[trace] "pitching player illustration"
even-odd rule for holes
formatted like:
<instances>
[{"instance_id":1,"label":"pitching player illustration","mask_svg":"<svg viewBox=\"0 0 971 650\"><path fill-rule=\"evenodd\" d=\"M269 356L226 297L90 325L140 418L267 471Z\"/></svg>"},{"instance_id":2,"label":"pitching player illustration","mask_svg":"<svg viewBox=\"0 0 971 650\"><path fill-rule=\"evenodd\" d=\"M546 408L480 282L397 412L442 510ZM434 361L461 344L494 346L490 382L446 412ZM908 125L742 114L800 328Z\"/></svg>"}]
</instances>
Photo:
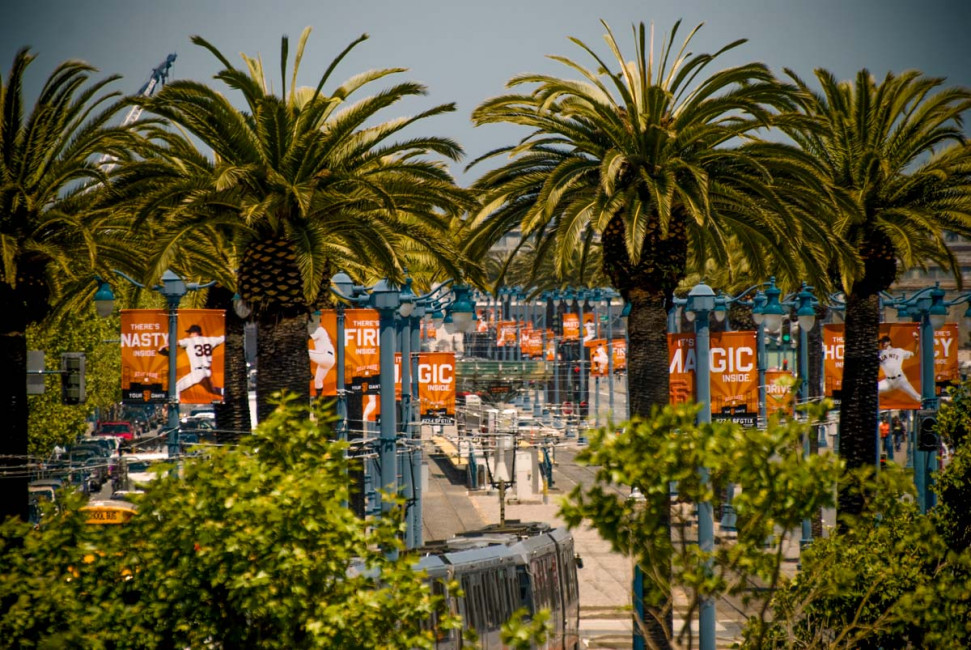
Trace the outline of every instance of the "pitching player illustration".
<instances>
[{"instance_id":1,"label":"pitching player illustration","mask_svg":"<svg viewBox=\"0 0 971 650\"><path fill-rule=\"evenodd\" d=\"M176 389L180 394L185 390L201 382L210 393L222 395L222 388L213 387L211 382L212 370L212 357L214 348L224 343L225 336L207 337L202 335L202 330L199 325L193 324L185 331L189 336L177 341L178 345L184 349L189 360L190 372L177 380Z\"/></svg>"},{"instance_id":2,"label":"pitching player illustration","mask_svg":"<svg viewBox=\"0 0 971 650\"><path fill-rule=\"evenodd\" d=\"M314 377L314 386L315 396L318 396L322 393L324 385L324 379L336 363L336 358L333 344L326 330L323 326L319 325L311 336L313 343L313 349L308 351L310 358L316 365L316 369Z\"/></svg>"},{"instance_id":3,"label":"pitching player illustration","mask_svg":"<svg viewBox=\"0 0 971 650\"><path fill-rule=\"evenodd\" d=\"M880 365L885 377L878 385L878 390L880 394L894 390L901 390L914 400L920 402L922 397L912 386L903 371L902 364L904 360L913 356L913 352L905 349L892 347L890 336L882 336L879 342L880 351L879 355Z\"/></svg>"},{"instance_id":4,"label":"pitching player illustration","mask_svg":"<svg viewBox=\"0 0 971 650\"><path fill-rule=\"evenodd\" d=\"M591 359L592 367L596 375L606 375L608 368L609 360L606 348L602 343L597 345Z\"/></svg>"}]
</instances>

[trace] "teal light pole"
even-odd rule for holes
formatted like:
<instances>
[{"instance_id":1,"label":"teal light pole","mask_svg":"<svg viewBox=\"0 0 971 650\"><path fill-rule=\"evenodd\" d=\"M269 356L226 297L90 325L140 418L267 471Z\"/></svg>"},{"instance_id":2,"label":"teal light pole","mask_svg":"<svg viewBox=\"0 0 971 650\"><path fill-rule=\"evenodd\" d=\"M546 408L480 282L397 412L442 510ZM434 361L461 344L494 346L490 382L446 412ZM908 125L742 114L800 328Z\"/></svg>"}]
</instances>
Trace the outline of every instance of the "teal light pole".
<instances>
[{"instance_id":1,"label":"teal light pole","mask_svg":"<svg viewBox=\"0 0 971 650\"><path fill-rule=\"evenodd\" d=\"M694 321L696 361L697 365L696 398L701 407L698 416L698 424L711 424L710 377L710 345L709 316L715 308L715 292L704 283L698 283L688 294L685 306L687 318ZM699 650L715 650L715 610L713 598L704 598L699 607ZM698 510L698 533L700 551L713 554L714 546L713 511L711 501L697 504ZM703 467L698 469L704 481L708 481L708 469Z\"/></svg>"}]
</instances>

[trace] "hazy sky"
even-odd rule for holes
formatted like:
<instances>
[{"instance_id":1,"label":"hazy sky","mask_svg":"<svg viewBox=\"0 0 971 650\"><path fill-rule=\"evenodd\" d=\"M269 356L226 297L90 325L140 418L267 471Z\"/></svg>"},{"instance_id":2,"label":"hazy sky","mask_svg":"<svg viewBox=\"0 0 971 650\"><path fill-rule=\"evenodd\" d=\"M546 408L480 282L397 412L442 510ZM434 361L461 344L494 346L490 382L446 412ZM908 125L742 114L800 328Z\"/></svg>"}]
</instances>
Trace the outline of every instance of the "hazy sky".
<instances>
[{"instance_id":1,"label":"hazy sky","mask_svg":"<svg viewBox=\"0 0 971 650\"><path fill-rule=\"evenodd\" d=\"M658 39L683 17L682 36L699 23L706 23L693 42L694 52L710 52L739 37L749 40L710 70L750 60L763 61L779 73L788 66L805 78L820 66L848 79L864 66L876 75L916 68L928 74L947 77L950 84L971 86L971 0L745 0L665 1L603 0L599 3L570 0L344 0L262 0L154 0L3 0L0 12L0 71L5 77L17 48L28 44L39 56L29 71L28 92L34 94L58 61L80 57L104 72L124 75L116 89L134 93L169 52L178 53L171 77L209 81L219 66L211 54L189 42L190 35L203 35L235 63L242 65L237 53L260 54L278 88L280 36L290 35L292 47L305 25L314 27L301 68L301 85L315 85L326 66L345 45L365 31L371 37L343 61L332 79L337 83L369 68L401 66L410 70L398 78L419 81L429 86L429 96L383 113L384 120L446 102L456 102L457 112L424 121L422 131L456 138L466 150L468 160L516 138L516 132L500 127L472 128L468 115L479 102L501 92L506 81L519 72L547 72L567 76L569 70L544 58L549 54L567 55L586 65L592 60L567 38L576 36L607 57L600 18L612 27L628 54L632 51L631 24L654 22ZM453 169L462 182L469 182L476 173L464 174L460 164Z\"/></svg>"}]
</instances>

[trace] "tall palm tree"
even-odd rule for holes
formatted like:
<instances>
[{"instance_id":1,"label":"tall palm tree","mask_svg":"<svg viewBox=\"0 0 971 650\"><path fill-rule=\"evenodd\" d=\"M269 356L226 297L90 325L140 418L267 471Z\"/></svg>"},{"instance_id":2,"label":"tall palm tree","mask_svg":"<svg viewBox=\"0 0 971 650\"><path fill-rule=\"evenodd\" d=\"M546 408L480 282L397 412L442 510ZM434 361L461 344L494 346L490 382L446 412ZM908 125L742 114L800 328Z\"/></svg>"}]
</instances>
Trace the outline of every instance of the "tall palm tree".
<instances>
[{"instance_id":1,"label":"tall palm tree","mask_svg":"<svg viewBox=\"0 0 971 650\"><path fill-rule=\"evenodd\" d=\"M796 279L806 271L801 256L771 254L796 240L808 248L810 264L825 257L821 231L799 205L788 206L772 186L771 168L778 165L793 174L799 172L789 153L769 143L746 143L741 140L770 125L777 108L789 107L789 92L762 63L749 63L701 76L709 63L745 41L735 41L712 55L686 52L697 27L675 53L676 22L655 60L653 42L642 24L634 29L634 61L628 64L607 24L605 41L616 63L614 69L582 41L571 39L595 61L592 70L562 56L550 57L581 77L577 80L537 74L518 75L507 84L511 87L532 86L532 91L503 95L484 102L472 113L475 124L506 122L532 129L519 144L492 151L479 159L512 158L474 183L484 207L473 224L477 231L468 248L476 253L515 228L564 269L577 251L599 246L605 275L630 305L628 374L630 414L643 417L668 400L667 315L675 288L685 276L691 259L730 264L729 251L737 246L744 250L754 276L767 277L770 266L785 279ZM666 645L664 628L649 629L653 642Z\"/></svg>"},{"instance_id":2,"label":"tall palm tree","mask_svg":"<svg viewBox=\"0 0 971 650\"><path fill-rule=\"evenodd\" d=\"M119 158L127 158L125 128L106 126L121 106L113 93L98 94L117 76L87 83L94 68L78 60L61 63L47 79L29 114L25 115L22 87L26 71L35 57L26 48L17 52L6 80L0 78L0 306L0 446L1 463L17 468L0 480L0 519L10 515L27 516L27 464L26 325L41 321L50 311L50 299L73 273L89 274L96 258L96 246L89 227L89 205L95 192L85 193L82 188L94 182L103 183L107 180L96 159L105 152Z\"/></svg>"},{"instance_id":3,"label":"tall palm tree","mask_svg":"<svg viewBox=\"0 0 971 650\"><path fill-rule=\"evenodd\" d=\"M366 35L355 40L335 58L312 89L295 85L309 29L300 38L289 83L286 77L289 46L287 37L282 38L280 95L269 90L260 59L243 56L246 70L237 69L213 46L198 36L192 41L208 49L224 67L215 77L241 94L246 110L239 110L220 93L205 84L184 80L171 82L153 98L140 100L148 110L180 127L214 151L213 170L193 179L201 188L185 193L179 210L165 216L179 229L215 218L233 230L233 242L240 255L236 287L253 310L258 326L258 411L261 418L269 414L269 396L280 389L306 396L310 378L306 349L307 314L330 303L330 274L341 267L360 277L369 269L400 281L399 242L416 241L452 275L459 275L459 253L445 236L451 219L470 206L467 192L456 187L442 162L427 159L429 154L456 160L461 154L460 146L447 138L420 136L392 140L418 121L455 109L451 104L439 105L413 116L376 123L378 112L408 97L425 94L424 86L404 81L352 102L351 96L366 85L404 71L398 67L361 73L326 94L323 90L336 66ZM153 192L165 193L163 185L154 185ZM214 205L223 207L214 217Z\"/></svg>"},{"instance_id":4,"label":"tall palm tree","mask_svg":"<svg viewBox=\"0 0 971 650\"><path fill-rule=\"evenodd\" d=\"M875 464L877 455L878 361L879 293L888 289L896 278L898 268L923 267L928 260L952 271L960 283L960 269L944 238L947 231L971 235L971 153L962 129L962 116L971 106L971 90L944 86L944 80L909 71L898 76L889 72L879 84L867 70L861 70L854 81L839 82L829 71L817 70L815 75L822 92L815 92L791 70L786 72L800 89L799 110L814 121L782 127L818 166L818 176L838 195L840 208L832 222L833 229L857 252L862 266L849 268L837 264L831 269L846 293L843 391L840 409L840 450L850 468ZM841 495L841 511L858 514L863 503L847 491Z\"/></svg>"}]
</instances>

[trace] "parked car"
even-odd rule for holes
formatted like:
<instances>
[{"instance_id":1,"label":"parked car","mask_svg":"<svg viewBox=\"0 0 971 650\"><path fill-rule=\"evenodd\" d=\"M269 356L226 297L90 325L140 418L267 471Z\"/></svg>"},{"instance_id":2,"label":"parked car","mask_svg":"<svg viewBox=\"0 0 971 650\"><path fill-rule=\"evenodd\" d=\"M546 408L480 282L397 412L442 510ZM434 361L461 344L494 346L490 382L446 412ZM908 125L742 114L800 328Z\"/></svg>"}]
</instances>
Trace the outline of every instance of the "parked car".
<instances>
[{"instance_id":1,"label":"parked car","mask_svg":"<svg viewBox=\"0 0 971 650\"><path fill-rule=\"evenodd\" d=\"M109 436L114 436L126 440L132 440L134 437L134 430L131 422L123 421L99 423L96 431L96 435Z\"/></svg>"}]
</instances>

